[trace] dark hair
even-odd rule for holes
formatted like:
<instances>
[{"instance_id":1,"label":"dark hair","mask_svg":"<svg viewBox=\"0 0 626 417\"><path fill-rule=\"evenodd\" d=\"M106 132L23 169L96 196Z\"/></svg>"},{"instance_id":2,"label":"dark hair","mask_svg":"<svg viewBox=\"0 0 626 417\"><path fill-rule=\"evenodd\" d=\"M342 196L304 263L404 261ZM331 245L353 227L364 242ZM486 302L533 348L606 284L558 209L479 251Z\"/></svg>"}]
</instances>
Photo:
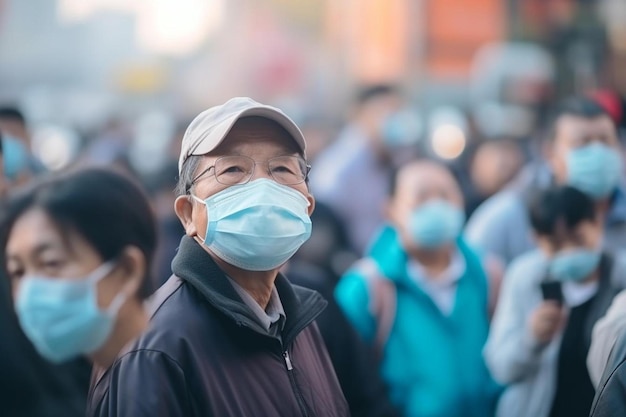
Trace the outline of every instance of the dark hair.
<instances>
[{"instance_id":1,"label":"dark hair","mask_svg":"<svg viewBox=\"0 0 626 417\"><path fill-rule=\"evenodd\" d=\"M11 120L18 122L25 126L26 122L24 115L17 108L9 106L0 107L0 119Z\"/></svg>"},{"instance_id":2,"label":"dark hair","mask_svg":"<svg viewBox=\"0 0 626 417\"><path fill-rule=\"evenodd\" d=\"M395 86L388 84L376 84L374 85L364 86L360 88L356 95L355 100L356 105L362 105L369 101L369 100L383 96L392 95L398 94L398 90Z\"/></svg>"},{"instance_id":3,"label":"dark hair","mask_svg":"<svg viewBox=\"0 0 626 417\"><path fill-rule=\"evenodd\" d=\"M156 222L154 214L145 193L135 182L123 174L110 170L99 168L86 168L45 177L12 195L5 204L0 214L0 232L3 259L10 234L15 222L28 211L35 208L41 208L58 225L61 234L77 233L89 243L105 262L113 259L120 255L128 245L134 245L142 251L146 259L147 271L137 295L143 299L152 292L149 276L157 241ZM2 267L6 269L5 261Z\"/></svg>"},{"instance_id":4,"label":"dark hair","mask_svg":"<svg viewBox=\"0 0 626 417\"><path fill-rule=\"evenodd\" d=\"M567 230L571 230L584 221L593 221L596 217L595 205L592 199L577 189L569 186L557 186L535 193L531 198L529 202L529 214L531 226L538 235L549 236L554 235L560 225L565 225Z\"/></svg>"},{"instance_id":5,"label":"dark hair","mask_svg":"<svg viewBox=\"0 0 626 417\"><path fill-rule=\"evenodd\" d=\"M573 116L588 119L592 119L600 117L608 117L613 123L613 120L610 115L606 112L604 108L595 101L589 98L576 96L566 99L559 104L553 113L550 119L549 132L549 139L552 140L556 137L557 124L561 117L566 116Z\"/></svg>"}]
</instances>

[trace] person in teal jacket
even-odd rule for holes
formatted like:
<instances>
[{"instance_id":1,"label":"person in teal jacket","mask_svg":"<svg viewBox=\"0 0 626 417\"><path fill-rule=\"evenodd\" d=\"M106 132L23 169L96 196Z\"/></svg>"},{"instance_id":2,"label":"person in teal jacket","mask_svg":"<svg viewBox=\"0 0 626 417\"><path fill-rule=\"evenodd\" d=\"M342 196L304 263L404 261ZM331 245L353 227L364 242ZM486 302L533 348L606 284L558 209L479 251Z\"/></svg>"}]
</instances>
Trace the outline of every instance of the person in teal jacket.
<instances>
[{"instance_id":1,"label":"person in teal jacket","mask_svg":"<svg viewBox=\"0 0 626 417\"><path fill-rule=\"evenodd\" d=\"M496 283L500 274L495 265L484 261L475 250L468 246L460 235L465 220L462 194L453 176L444 166L430 161L416 161L406 165L397 172L391 188L391 194L385 210L388 221L369 247L366 257L358 261L344 274L335 290L335 297L351 322L364 339L376 347L381 356L381 374L389 387L391 398L407 417L488 417L493 415L500 388L493 382L482 357L482 350L488 335L490 312L490 294L497 293Z\"/></svg>"}]
</instances>

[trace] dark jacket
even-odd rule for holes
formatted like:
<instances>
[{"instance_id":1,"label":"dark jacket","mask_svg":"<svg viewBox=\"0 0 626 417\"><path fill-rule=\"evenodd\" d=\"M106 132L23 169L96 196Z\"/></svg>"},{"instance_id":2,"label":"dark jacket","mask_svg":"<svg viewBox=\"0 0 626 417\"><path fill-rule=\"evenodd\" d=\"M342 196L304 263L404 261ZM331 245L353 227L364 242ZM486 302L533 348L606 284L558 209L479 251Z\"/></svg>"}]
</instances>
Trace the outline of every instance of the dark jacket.
<instances>
[{"instance_id":1,"label":"dark jacket","mask_svg":"<svg viewBox=\"0 0 626 417\"><path fill-rule=\"evenodd\" d=\"M618 338L609 358L601 380L596 390L596 393L591 410L591 417L613 417L626 415L626 333L622 333Z\"/></svg>"},{"instance_id":2,"label":"dark jacket","mask_svg":"<svg viewBox=\"0 0 626 417\"><path fill-rule=\"evenodd\" d=\"M318 293L292 285L280 274L275 283L287 317L281 338L271 336L257 323L252 312L239 297L225 275L207 253L192 238L184 237L172 265L174 275L155 295L152 307L156 309L148 330L122 354L112 367L96 376L90 390L88 416L143 417L164 416L207 417L244 416L249 417L348 416L348 409L319 331L312 323L327 304Z\"/></svg>"},{"instance_id":3,"label":"dark jacket","mask_svg":"<svg viewBox=\"0 0 626 417\"><path fill-rule=\"evenodd\" d=\"M352 415L356 417L392 417L399 416L398 411L392 405L388 395L388 389L380 374L380 361L375 352L359 335L352 326L335 300L333 294L335 281L322 270L304 262L290 262L288 272L289 278L292 283L315 290L322 294L328 301L328 306L316 320L332 361Z\"/></svg>"}]
</instances>

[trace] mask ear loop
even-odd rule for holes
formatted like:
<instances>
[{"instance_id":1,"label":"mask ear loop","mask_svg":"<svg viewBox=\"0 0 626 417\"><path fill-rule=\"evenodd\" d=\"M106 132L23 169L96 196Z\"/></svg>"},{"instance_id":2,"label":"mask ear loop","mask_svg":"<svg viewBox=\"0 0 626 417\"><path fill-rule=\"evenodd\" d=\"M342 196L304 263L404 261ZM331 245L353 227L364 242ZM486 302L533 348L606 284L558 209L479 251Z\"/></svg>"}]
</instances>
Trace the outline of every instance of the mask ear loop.
<instances>
[{"instance_id":1,"label":"mask ear loop","mask_svg":"<svg viewBox=\"0 0 626 417\"><path fill-rule=\"evenodd\" d=\"M87 279L88 282L95 287L97 287L96 284L103 279L112 272L116 265L115 260L111 260L106 262L97 268L91 273ZM106 310L106 313L112 316L118 315L117 314L124 303L127 299L128 295L122 291L115 296ZM96 289L96 295L97 293L97 288Z\"/></svg>"},{"instance_id":2,"label":"mask ear loop","mask_svg":"<svg viewBox=\"0 0 626 417\"><path fill-rule=\"evenodd\" d=\"M206 206L206 202L193 194L190 194L190 196L198 202ZM203 243L201 244L205 244L205 239L198 235L195 236Z\"/></svg>"}]
</instances>

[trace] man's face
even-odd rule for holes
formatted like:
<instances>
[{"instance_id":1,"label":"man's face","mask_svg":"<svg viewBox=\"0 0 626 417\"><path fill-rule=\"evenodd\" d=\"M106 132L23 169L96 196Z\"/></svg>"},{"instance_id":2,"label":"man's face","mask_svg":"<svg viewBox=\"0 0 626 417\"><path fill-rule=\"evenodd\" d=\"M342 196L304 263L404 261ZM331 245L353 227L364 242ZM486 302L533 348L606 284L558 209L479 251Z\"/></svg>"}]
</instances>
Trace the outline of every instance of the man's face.
<instances>
[{"instance_id":1,"label":"man's face","mask_svg":"<svg viewBox=\"0 0 626 417\"><path fill-rule=\"evenodd\" d=\"M558 253L574 249L585 249L594 250L601 246L602 232L602 226L596 221L585 220L580 223L572 229L567 229L565 224L560 225L556 230L553 236L537 236L537 242L540 249L550 258Z\"/></svg>"},{"instance_id":2,"label":"man's face","mask_svg":"<svg viewBox=\"0 0 626 417\"><path fill-rule=\"evenodd\" d=\"M462 210L464 202L463 197L458 185L452 175L444 168L432 162L416 162L406 166L399 171L397 177L396 191L387 208L388 217L401 233L405 242L410 242L408 230L408 219L413 211L426 203L436 200L443 200Z\"/></svg>"},{"instance_id":3,"label":"man's face","mask_svg":"<svg viewBox=\"0 0 626 417\"><path fill-rule=\"evenodd\" d=\"M203 157L196 171L196 176L213 166L218 158L225 156L243 155L251 158L257 163L250 182L260 178L273 179L269 173L265 161L280 156L298 156L298 148L292 138L274 122L260 118L245 118L237 121L223 142L215 149ZM181 219L188 235L192 237L198 235L204 238L208 220L206 206L188 196L181 196L177 201L177 213ZM209 197L232 186L225 185L217 182L213 168L200 177L191 188L191 193L203 201ZM309 215L313 212L314 204L314 198L309 192L306 183L302 183L288 186L303 194L310 202ZM183 211L189 213L189 216L181 215L178 205Z\"/></svg>"},{"instance_id":4,"label":"man's face","mask_svg":"<svg viewBox=\"0 0 626 417\"><path fill-rule=\"evenodd\" d=\"M619 151L619 143L615 127L611 119L607 116L601 116L593 118L587 118L569 115L564 115L557 120L556 125L553 152L551 163L557 182L561 184L566 183L568 177L567 158L568 154L573 150L590 144L595 142L604 144Z\"/></svg>"}]
</instances>

